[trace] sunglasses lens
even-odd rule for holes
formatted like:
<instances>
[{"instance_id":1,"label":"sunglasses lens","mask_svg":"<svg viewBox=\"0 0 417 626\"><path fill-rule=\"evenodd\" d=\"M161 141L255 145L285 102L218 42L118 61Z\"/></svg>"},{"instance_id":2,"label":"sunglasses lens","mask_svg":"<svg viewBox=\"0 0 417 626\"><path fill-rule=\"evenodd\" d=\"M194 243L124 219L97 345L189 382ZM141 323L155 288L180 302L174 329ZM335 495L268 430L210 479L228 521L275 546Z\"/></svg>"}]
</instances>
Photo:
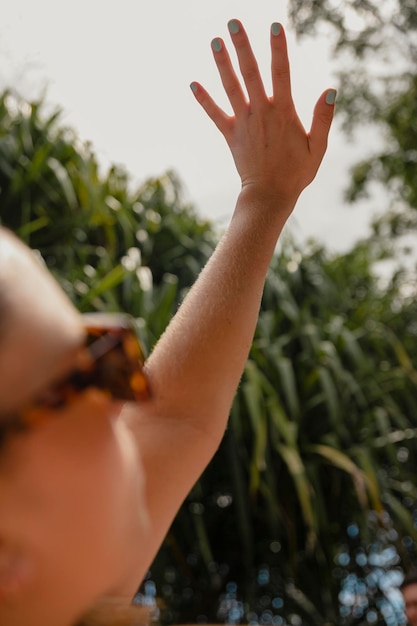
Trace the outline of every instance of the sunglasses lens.
<instances>
[{"instance_id":1,"label":"sunglasses lens","mask_svg":"<svg viewBox=\"0 0 417 626\"><path fill-rule=\"evenodd\" d=\"M144 358L142 350L134 328L129 325L94 326L87 326L87 344L88 351L77 372L73 374L72 383L78 388L84 388L92 386L108 391L113 398L122 400L141 401L149 398L149 385L143 369Z\"/></svg>"},{"instance_id":2,"label":"sunglasses lens","mask_svg":"<svg viewBox=\"0 0 417 626\"><path fill-rule=\"evenodd\" d=\"M144 370L144 355L134 326L127 315L89 314L85 316L86 342L83 350L79 354L79 359L76 370L66 378L56 383L41 396L17 414L0 418L0 445L10 433L21 431L35 426L49 419L50 415L46 408L57 410L67 405L82 390L92 387L100 388L113 399L132 401L143 401L149 399L151 394L148 380Z\"/></svg>"}]
</instances>

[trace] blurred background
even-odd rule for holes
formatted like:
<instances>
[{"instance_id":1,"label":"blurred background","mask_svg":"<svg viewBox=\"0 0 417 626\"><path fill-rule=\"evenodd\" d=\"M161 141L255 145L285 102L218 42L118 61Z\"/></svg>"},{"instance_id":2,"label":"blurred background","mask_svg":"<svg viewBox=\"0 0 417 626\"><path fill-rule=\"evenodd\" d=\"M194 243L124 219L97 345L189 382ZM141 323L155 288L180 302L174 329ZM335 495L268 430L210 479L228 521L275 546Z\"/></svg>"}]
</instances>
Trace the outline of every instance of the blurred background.
<instances>
[{"instance_id":1,"label":"blurred background","mask_svg":"<svg viewBox=\"0 0 417 626\"><path fill-rule=\"evenodd\" d=\"M60 104L64 111L64 120L79 133L80 137L93 143L101 163L117 162L124 165L138 181L174 169L180 175L188 197L202 215L226 225L233 209L239 183L231 157L222 137L193 98L188 85L193 79L202 82L219 103L229 110L211 53L210 40L219 35L230 45L226 22L233 17L241 19L248 30L265 82L269 87L269 28L273 21L281 21L288 30L294 97L302 122L309 127L315 102L322 91L331 86L338 87L332 36L328 30L312 38L297 39L288 16L287 2L266 0L255 3L236 0L216 0L206 5L189 0L141 2L133 0L123 0L119 3L77 0L68 4L57 3L52 0L5 0L0 28L0 85L16 87L22 95L33 97L46 92L48 104ZM302 238L311 235L325 239L335 249L346 249L355 237L364 235L373 207L367 204L354 211L346 209L342 193L347 181L347 171L357 155L368 149L371 135L365 131L350 145L336 123L331 136L329 153L314 185L302 196L292 227Z\"/></svg>"},{"instance_id":2,"label":"blurred background","mask_svg":"<svg viewBox=\"0 0 417 626\"><path fill-rule=\"evenodd\" d=\"M184 503L136 599L153 606L161 623L211 622L301 626L375 624L398 626L405 623L400 585L405 573L417 565L417 520L415 467L417 426L417 323L415 233L417 210L417 7L414 0L291 0L287 2L214 0L205 5L190 1L76 0L66 5L48 0L3 0L0 30L0 220L38 252L79 310L126 310L133 314L146 349L151 350L215 246L232 213L240 183L224 141L188 90L191 80L201 81L221 105L228 110L210 50L210 39L220 35L228 43L227 20L238 16L248 30L265 82L269 86L269 27L274 20L286 26L292 69L294 99L302 121L308 128L316 98L329 86L338 88L337 114L327 154L316 180L304 193L282 237L267 278L257 329L223 442L213 460Z\"/></svg>"}]
</instances>

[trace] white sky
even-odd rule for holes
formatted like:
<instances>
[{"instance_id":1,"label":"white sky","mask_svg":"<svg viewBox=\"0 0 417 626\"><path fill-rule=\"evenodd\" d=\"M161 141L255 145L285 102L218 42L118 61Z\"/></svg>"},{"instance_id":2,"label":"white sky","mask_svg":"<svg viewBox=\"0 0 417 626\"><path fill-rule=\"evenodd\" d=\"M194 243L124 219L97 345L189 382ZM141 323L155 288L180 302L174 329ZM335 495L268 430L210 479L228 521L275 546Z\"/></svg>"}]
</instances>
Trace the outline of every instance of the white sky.
<instances>
[{"instance_id":1,"label":"white sky","mask_svg":"<svg viewBox=\"0 0 417 626\"><path fill-rule=\"evenodd\" d=\"M228 43L227 21L234 17L241 19L249 34L266 83L269 87L269 28L273 21L287 22L287 2L276 0L215 0L203 3L193 0L76 0L66 3L55 0L3 0L0 27L0 89L12 85L27 97L34 97L47 86L47 101L63 107L65 123L77 131L81 139L91 141L101 163L123 163L136 181L161 174L169 168L175 170L184 184L187 199L193 203L201 215L225 226L232 212L239 187L239 180L225 141L192 96L189 85L192 80L199 80L223 106L227 107L210 49L210 40L221 35ZM360 156L366 155L369 146L349 146L336 126L332 131L327 155L317 178L300 199L290 227L301 238L312 236L324 241L329 248L343 250L365 233L371 209L369 205L358 208L343 206L342 191L348 180L348 165ZM292 69L294 99L302 121L308 127L316 99L326 87L337 86L331 74L336 67L329 61L328 42L323 38L298 44L287 28Z\"/></svg>"}]
</instances>

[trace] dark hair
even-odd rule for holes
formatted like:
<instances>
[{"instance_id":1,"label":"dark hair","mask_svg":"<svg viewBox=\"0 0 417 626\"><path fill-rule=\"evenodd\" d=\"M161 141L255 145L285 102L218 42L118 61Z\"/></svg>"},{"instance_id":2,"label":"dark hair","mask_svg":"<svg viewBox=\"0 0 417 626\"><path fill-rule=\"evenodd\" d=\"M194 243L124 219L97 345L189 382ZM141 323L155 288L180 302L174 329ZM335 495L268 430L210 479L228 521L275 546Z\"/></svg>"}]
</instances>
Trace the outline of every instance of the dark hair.
<instances>
[{"instance_id":1,"label":"dark hair","mask_svg":"<svg viewBox=\"0 0 417 626\"><path fill-rule=\"evenodd\" d=\"M407 587L413 584L417 584L417 569L414 569L407 573L404 578L399 588L400 588L401 591L405 589Z\"/></svg>"}]
</instances>

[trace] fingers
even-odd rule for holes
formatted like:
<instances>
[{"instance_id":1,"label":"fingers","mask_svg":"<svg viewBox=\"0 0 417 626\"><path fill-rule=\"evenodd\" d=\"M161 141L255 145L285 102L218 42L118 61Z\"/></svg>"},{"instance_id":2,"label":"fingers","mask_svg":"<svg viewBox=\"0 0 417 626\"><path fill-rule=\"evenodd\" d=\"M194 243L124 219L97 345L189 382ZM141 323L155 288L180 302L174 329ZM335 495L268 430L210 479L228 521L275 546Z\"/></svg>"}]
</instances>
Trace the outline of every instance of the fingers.
<instances>
[{"instance_id":1,"label":"fingers","mask_svg":"<svg viewBox=\"0 0 417 626\"><path fill-rule=\"evenodd\" d=\"M228 116L214 101L205 89L199 83L193 82L190 87L198 101L223 135L230 146L234 143L236 129L242 122L246 125L249 120L248 113L257 111L264 121L271 121L271 110L274 114L272 119L277 120L277 111L283 120L293 119L295 111L291 93L290 71L285 33L281 25L274 22L271 27L271 64L273 95L269 99L265 92L258 66L245 31L240 21L233 19L228 24L230 34L235 47L242 76L250 99L249 103L233 66L224 42L219 38L214 39L211 44L214 57L225 90L234 112L234 117ZM317 102L308 139L309 150L317 164L321 161L327 146L327 139L333 116L336 91L331 89L324 92ZM272 135L278 131L275 123L269 127Z\"/></svg>"},{"instance_id":2,"label":"fingers","mask_svg":"<svg viewBox=\"0 0 417 626\"><path fill-rule=\"evenodd\" d=\"M215 124L220 131L225 137L228 142L229 133L232 126L232 120L214 101L205 89L197 82L192 82L190 87L197 100L209 117Z\"/></svg>"},{"instance_id":3,"label":"fingers","mask_svg":"<svg viewBox=\"0 0 417 626\"><path fill-rule=\"evenodd\" d=\"M316 104L314 111L312 123L309 135L310 150L314 154L321 160L326 150L328 137L329 132L334 115L336 95L337 91L333 89L329 89L322 94Z\"/></svg>"},{"instance_id":4,"label":"fingers","mask_svg":"<svg viewBox=\"0 0 417 626\"><path fill-rule=\"evenodd\" d=\"M247 91L252 108L256 107L258 103L266 100L266 96L256 59L251 48L247 35L240 21L234 19L229 21L228 26L229 32L236 50L240 69ZM225 45L222 39L216 37L211 44L214 57L224 88L236 116L247 113L248 107L247 99L234 69Z\"/></svg>"},{"instance_id":5,"label":"fingers","mask_svg":"<svg viewBox=\"0 0 417 626\"><path fill-rule=\"evenodd\" d=\"M270 33L271 45L271 71L272 77L273 99L275 105L285 108L292 106L290 71L285 33L280 23L276 22L272 24Z\"/></svg>"},{"instance_id":6,"label":"fingers","mask_svg":"<svg viewBox=\"0 0 417 626\"><path fill-rule=\"evenodd\" d=\"M240 82L233 67L230 57L222 39L218 38L214 38L211 43L212 50L214 57L221 79L223 86L236 116L237 116L243 113L247 110L247 99Z\"/></svg>"},{"instance_id":7,"label":"fingers","mask_svg":"<svg viewBox=\"0 0 417 626\"><path fill-rule=\"evenodd\" d=\"M266 100L266 96L263 84L256 59L254 55L247 35L240 21L236 19L233 19L228 22L228 27L237 55L240 69L249 97L252 107L257 105L258 103Z\"/></svg>"},{"instance_id":8,"label":"fingers","mask_svg":"<svg viewBox=\"0 0 417 626\"><path fill-rule=\"evenodd\" d=\"M256 108L258 102L267 100L256 59L251 48L247 35L240 21L234 19L229 21L228 28L237 53L240 70L249 96L252 109ZM240 81L236 73L223 40L219 38L214 38L211 43L212 50L222 83L236 117L246 116L248 112L248 102ZM234 121L217 105L205 89L198 82L193 82L190 86L196 98L208 115L227 139Z\"/></svg>"},{"instance_id":9,"label":"fingers","mask_svg":"<svg viewBox=\"0 0 417 626\"><path fill-rule=\"evenodd\" d=\"M245 30L240 21L232 18L228 23L228 29L237 54L239 66L249 98L251 109L254 110L264 104L268 100L259 70L258 65ZM276 22L271 25L271 42L272 60L271 64L273 93L273 101L284 108L292 105L290 73L285 33L281 25ZM226 47L222 39L216 37L211 43L214 58L226 93L236 116L244 114L249 110L246 96L242 88L241 83L235 71Z\"/></svg>"}]
</instances>

